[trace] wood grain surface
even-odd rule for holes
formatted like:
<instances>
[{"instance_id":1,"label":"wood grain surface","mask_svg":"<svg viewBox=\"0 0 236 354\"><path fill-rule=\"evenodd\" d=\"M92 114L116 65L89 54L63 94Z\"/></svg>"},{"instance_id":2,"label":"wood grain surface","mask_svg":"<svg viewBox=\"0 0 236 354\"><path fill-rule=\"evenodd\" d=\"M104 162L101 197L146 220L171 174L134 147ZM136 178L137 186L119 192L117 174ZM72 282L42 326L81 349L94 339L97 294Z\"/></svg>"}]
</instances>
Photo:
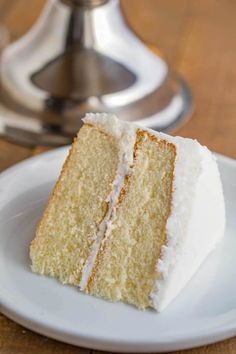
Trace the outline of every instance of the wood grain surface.
<instances>
[{"instance_id":1,"label":"wood grain surface","mask_svg":"<svg viewBox=\"0 0 236 354\"><path fill-rule=\"evenodd\" d=\"M195 110L190 120L173 132L173 134L196 138L203 144L215 151L236 158L236 0L177 0L122 0L122 6L128 20L138 34L146 40L158 46L165 54L172 67L186 79L191 86L195 100ZM59 353L103 353L96 351L79 348L52 340L34 333L9 320L4 316L0 314L0 354L22 354L29 353L36 354ZM7 26L12 40L17 38L27 31L34 22L46 0L0 0L0 22ZM15 163L45 150L43 147L27 148L0 139L0 171ZM236 354L236 337L222 342L195 349L175 352L189 354Z\"/></svg>"}]
</instances>

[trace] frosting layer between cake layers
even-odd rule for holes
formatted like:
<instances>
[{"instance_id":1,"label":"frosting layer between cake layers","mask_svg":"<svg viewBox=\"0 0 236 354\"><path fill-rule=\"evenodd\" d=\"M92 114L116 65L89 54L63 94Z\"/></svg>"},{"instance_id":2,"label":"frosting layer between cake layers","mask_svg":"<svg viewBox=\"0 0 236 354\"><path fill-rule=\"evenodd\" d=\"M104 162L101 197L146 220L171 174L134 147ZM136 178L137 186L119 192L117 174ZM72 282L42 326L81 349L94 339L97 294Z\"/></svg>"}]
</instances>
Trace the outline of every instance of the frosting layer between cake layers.
<instances>
[{"instance_id":1,"label":"frosting layer between cake layers","mask_svg":"<svg viewBox=\"0 0 236 354\"><path fill-rule=\"evenodd\" d=\"M79 286L81 290L85 290L91 273L99 250L102 242L107 237L109 237L110 228L112 224L112 220L115 213L117 201L124 183L124 180L127 174L129 174L133 160L133 150L135 142L136 132L136 126L130 126L128 123L120 124L120 121L113 116L105 114L87 114L84 120L84 123L95 125L106 133L115 137L119 147L119 161L116 176L113 182L111 192L108 196L106 201L108 204L108 210L102 222L99 226L98 232L91 252L85 264Z\"/></svg>"},{"instance_id":2,"label":"frosting layer between cake layers","mask_svg":"<svg viewBox=\"0 0 236 354\"><path fill-rule=\"evenodd\" d=\"M83 123L95 125L100 129L116 138L119 146L119 163L116 177L113 183L111 192L107 199L108 205L108 211L98 230L92 251L84 267L80 285L81 290L85 290L94 265L98 251L104 238L108 238L112 225L112 221L116 211L116 204L126 176L130 172L133 161L133 152L137 129L145 130L159 139L172 143L176 149L171 210L166 225L166 244L162 246L161 256L157 262L156 269L157 273L156 281L150 296L150 303L158 311L163 310L168 304L181 290L196 271L205 258L223 236L225 222L223 193L219 173L215 159L211 152L205 147L203 147L195 140L178 137L172 137L168 135L139 127L139 126L118 120L115 115L101 114L87 114Z\"/></svg>"}]
</instances>

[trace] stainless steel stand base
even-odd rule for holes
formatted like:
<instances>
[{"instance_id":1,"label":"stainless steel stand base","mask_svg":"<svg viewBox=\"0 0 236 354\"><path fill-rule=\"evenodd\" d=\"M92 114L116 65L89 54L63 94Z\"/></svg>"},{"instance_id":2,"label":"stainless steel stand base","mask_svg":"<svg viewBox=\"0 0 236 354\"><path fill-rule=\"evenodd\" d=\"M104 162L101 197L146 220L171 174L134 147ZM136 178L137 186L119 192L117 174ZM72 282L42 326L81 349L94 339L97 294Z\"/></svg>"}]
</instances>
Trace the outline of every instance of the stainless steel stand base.
<instances>
[{"instance_id":1,"label":"stainless steel stand base","mask_svg":"<svg viewBox=\"0 0 236 354\"><path fill-rule=\"evenodd\" d=\"M44 121L32 116L27 116L25 115L10 109L0 104L0 134L10 140L18 143L32 146L39 145L57 146L70 144L75 134L67 134L60 129L60 127L52 126L45 124ZM175 96L175 101L171 103L161 111L148 118L144 118L139 121L134 121L136 123L146 127L161 131L167 132L174 128L189 117L192 111L192 97L187 85L180 79L176 78L176 82L179 88L178 96ZM140 109L143 110L143 101L140 104ZM135 116L130 115L130 118L135 118ZM75 133L79 129L75 128Z\"/></svg>"},{"instance_id":2,"label":"stainless steel stand base","mask_svg":"<svg viewBox=\"0 0 236 354\"><path fill-rule=\"evenodd\" d=\"M47 145L56 146L70 143L82 123L81 118L88 112L109 112L116 113L120 119L136 122L143 126L167 132L188 117L192 108L192 99L189 89L183 81L170 71L164 60L145 45L130 29L123 19L118 0L49 0L38 21L28 34L5 49L1 59L0 86L0 134L16 142L31 145Z\"/></svg>"}]
</instances>

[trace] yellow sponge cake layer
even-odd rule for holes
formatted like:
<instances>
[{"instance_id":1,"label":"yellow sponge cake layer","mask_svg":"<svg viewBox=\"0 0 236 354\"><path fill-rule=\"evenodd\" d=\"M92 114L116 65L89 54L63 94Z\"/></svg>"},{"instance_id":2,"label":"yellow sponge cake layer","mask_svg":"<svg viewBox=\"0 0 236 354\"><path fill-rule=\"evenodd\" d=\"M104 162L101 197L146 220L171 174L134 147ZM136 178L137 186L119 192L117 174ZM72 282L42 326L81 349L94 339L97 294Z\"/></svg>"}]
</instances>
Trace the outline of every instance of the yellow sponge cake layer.
<instances>
[{"instance_id":1,"label":"yellow sponge cake layer","mask_svg":"<svg viewBox=\"0 0 236 354\"><path fill-rule=\"evenodd\" d=\"M134 164L132 170L120 195L116 213L113 217L111 230L104 243L96 261L95 269L90 279L87 290L93 294L104 297L113 301L121 300L135 305L142 309L151 305L149 297L158 276L156 269L156 265L161 253L161 248L166 242L165 228L167 219L170 213L173 175L175 156L175 146L146 132L138 130L134 152Z\"/></svg>"},{"instance_id":2,"label":"yellow sponge cake layer","mask_svg":"<svg viewBox=\"0 0 236 354\"><path fill-rule=\"evenodd\" d=\"M81 277L81 272L92 247L99 225L103 219L107 211L107 204L106 199L111 191L112 185L116 172L118 160L118 151L116 140L110 135L108 135L93 126L88 125L84 125L80 131L71 149L69 156L64 164L62 172L54 190L48 206L40 223L37 229L36 237L32 242L30 250L30 254L32 261L32 270L35 272L59 278L61 282L78 285Z\"/></svg>"}]
</instances>

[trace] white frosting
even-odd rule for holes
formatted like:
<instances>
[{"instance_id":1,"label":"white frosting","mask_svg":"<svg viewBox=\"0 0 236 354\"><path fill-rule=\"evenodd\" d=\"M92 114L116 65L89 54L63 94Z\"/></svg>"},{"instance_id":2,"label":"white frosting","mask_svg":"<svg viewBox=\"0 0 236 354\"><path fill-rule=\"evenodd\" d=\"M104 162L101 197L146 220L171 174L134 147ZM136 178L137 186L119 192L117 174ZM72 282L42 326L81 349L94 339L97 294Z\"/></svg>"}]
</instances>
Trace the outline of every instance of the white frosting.
<instances>
[{"instance_id":1,"label":"white frosting","mask_svg":"<svg viewBox=\"0 0 236 354\"><path fill-rule=\"evenodd\" d=\"M117 200L123 185L125 176L131 172L131 166L133 162L133 150L135 142L136 132L136 127L125 124L121 124L115 116L104 114L89 114L82 120L86 123L92 124L97 126L117 139L117 143L119 147L119 161L116 176L113 182L111 192L107 198L106 202L108 203L108 210L102 222L99 226L99 229L95 239L92 249L83 269L81 280L79 286L81 290L85 289L95 261L102 242L109 236L110 231L113 219L115 215Z\"/></svg>"},{"instance_id":2,"label":"white frosting","mask_svg":"<svg viewBox=\"0 0 236 354\"><path fill-rule=\"evenodd\" d=\"M166 227L167 237L167 245L162 247L162 255L157 265L157 270L161 277L157 280L154 288L151 294L153 305L158 311L162 311L181 290L198 269L203 261L223 236L224 232L225 222L224 201L218 168L214 158L208 149L197 144L195 146L195 153L190 147L184 157L184 151L178 153L178 150L184 148L177 145L177 156L175 166L174 189L172 199L172 204L171 213L168 219Z\"/></svg>"},{"instance_id":3,"label":"white frosting","mask_svg":"<svg viewBox=\"0 0 236 354\"><path fill-rule=\"evenodd\" d=\"M132 161L135 133L137 128L149 131L150 133L175 145L176 151L171 211L167 221L166 229L167 243L162 249L162 253L157 265L157 279L150 295L153 307L161 312L180 291L197 270L202 262L223 236L225 224L224 201L219 173L215 159L209 150L201 145L195 140L178 137L173 137L118 120L114 115L100 114L87 114L84 122L96 125L108 133L116 137L120 144L120 162L114 184L114 189L108 197L109 209L104 221L100 226L93 250L86 264L81 282L82 287L86 286L86 281L92 269L95 258L101 244L105 229L108 238L112 220L109 221L118 196L123 184L124 178Z\"/></svg>"}]
</instances>

